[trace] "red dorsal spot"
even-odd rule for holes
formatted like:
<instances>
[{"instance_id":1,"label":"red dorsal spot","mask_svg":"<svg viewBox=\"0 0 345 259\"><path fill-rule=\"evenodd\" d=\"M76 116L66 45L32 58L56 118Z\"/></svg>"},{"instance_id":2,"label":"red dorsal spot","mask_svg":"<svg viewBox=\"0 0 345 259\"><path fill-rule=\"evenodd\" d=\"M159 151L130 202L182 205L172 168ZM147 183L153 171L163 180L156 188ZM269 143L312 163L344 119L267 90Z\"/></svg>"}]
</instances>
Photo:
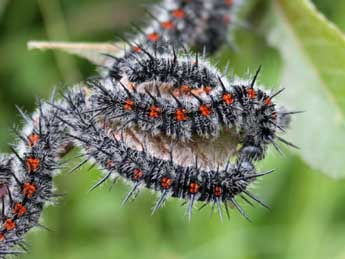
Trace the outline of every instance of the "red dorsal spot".
<instances>
[{"instance_id":1,"label":"red dorsal spot","mask_svg":"<svg viewBox=\"0 0 345 259\"><path fill-rule=\"evenodd\" d=\"M214 188L213 192L214 196L219 197L222 195L222 187L218 186L214 187Z\"/></svg>"},{"instance_id":2,"label":"red dorsal spot","mask_svg":"<svg viewBox=\"0 0 345 259\"><path fill-rule=\"evenodd\" d=\"M230 105L234 103L234 99L232 95L228 93L227 93L223 95L223 101L228 105Z\"/></svg>"},{"instance_id":3,"label":"red dorsal spot","mask_svg":"<svg viewBox=\"0 0 345 259\"><path fill-rule=\"evenodd\" d=\"M252 88L248 88L250 89L247 89L247 94L249 99L255 99L257 95L256 91Z\"/></svg>"},{"instance_id":4,"label":"red dorsal spot","mask_svg":"<svg viewBox=\"0 0 345 259\"><path fill-rule=\"evenodd\" d=\"M23 195L24 195L29 198L31 198L34 194L36 191L36 186L34 184L28 183L24 183L23 188Z\"/></svg>"},{"instance_id":5,"label":"red dorsal spot","mask_svg":"<svg viewBox=\"0 0 345 259\"><path fill-rule=\"evenodd\" d=\"M272 118L272 119L276 120L277 118L277 112L272 112L271 116Z\"/></svg>"},{"instance_id":6,"label":"red dorsal spot","mask_svg":"<svg viewBox=\"0 0 345 259\"><path fill-rule=\"evenodd\" d=\"M4 234L2 233L0 233L0 241L4 241L6 239Z\"/></svg>"},{"instance_id":7,"label":"red dorsal spot","mask_svg":"<svg viewBox=\"0 0 345 259\"><path fill-rule=\"evenodd\" d=\"M172 183L172 179L167 177L163 177L165 178L162 178L161 183L162 188L167 189L169 189L170 188Z\"/></svg>"},{"instance_id":8,"label":"red dorsal spot","mask_svg":"<svg viewBox=\"0 0 345 259\"><path fill-rule=\"evenodd\" d=\"M177 9L173 11L172 12L172 16L178 19L182 19L184 18L186 14L184 10L182 9Z\"/></svg>"},{"instance_id":9,"label":"red dorsal spot","mask_svg":"<svg viewBox=\"0 0 345 259\"><path fill-rule=\"evenodd\" d=\"M26 160L26 164L28 172L29 173L34 173L38 171L40 163L40 159L33 157L28 157Z\"/></svg>"},{"instance_id":10,"label":"red dorsal spot","mask_svg":"<svg viewBox=\"0 0 345 259\"><path fill-rule=\"evenodd\" d=\"M202 104L199 108L199 110L202 116L206 117L210 115L211 111L211 110L206 104Z\"/></svg>"},{"instance_id":11,"label":"red dorsal spot","mask_svg":"<svg viewBox=\"0 0 345 259\"><path fill-rule=\"evenodd\" d=\"M169 30L174 28L174 23L171 21L164 21L166 22L161 22L161 25L164 29Z\"/></svg>"},{"instance_id":12,"label":"red dorsal spot","mask_svg":"<svg viewBox=\"0 0 345 259\"><path fill-rule=\"evenodd\" d=\"M266 97L264 101L264 102L266 106L270 106L272 103L271 98L270 97Z\"/></svg>"},{"instance_id":13,"label":"red dorsal spot","mask_svg":"<svg viewBox=\"0 0 345 259\"><path fill-rule=\"evenodd\" d=\"M150 116L152 118L158 118L160 114L160 108L158 106L154 106L154 105L150 107L149 117Z\"/></svg>"},{"instance_id":14,"label":"red dorsal spot","mask_svg":"<svg viewBox=\"0 0 345 259\"><path fill-rule=\"evenodd\" d=\"M11 219L7 219L4 223L3 225L4 229L8 230L6 231L10 231L12 230L16 227L16 223Z\"/></svg>"},{"instance_id":15,"label":"red dorsal spot","mask_svg":"<svg viewBox=\"0 0 345 259\"><path fill-rule=\"evenodd\" d=\"M210 94L212 90L212 87L210 86L205 86L203 89L206 94Z\"/></svg>"},{"instance_id":16,"label":"red dorsal spot","mask_svg":"<svg viewBox=\"0 0 345 259\"><path fill-rule=\"evenodd\" d=\"M158 33L154 32L152 33L151 33L147 35L147 39L152 42L155 42L159 40L160 39L160 35Z\"/></svg>"},{"instance_id":17,"label":"red dorsal spot","mask_svg":"<svg viewBox=\"0 0 345 259\"><path fill-rule=\"evenodd\" d=\"M13 210L13 213L17 214L20 218L22 216L27 212L27 208L20 203L16 203Z\"/></svg>"},{"instance_id":18,"label":"red dorsal spot","mask_svg":"<svg viewBox=\"0 0 345 259\"><path fill-rule=\"evenodd\" d=\"M191 183L189 187L189 191L191 194L195 194L195 193L199 192L200 186L199 184L195 183Z\"/></svg>"},{"instance_id":19,"label":"red dorsal spot","mask_svg":"<svg viewBox=\"0 0 345 259\"><path fill-rule=\"evenodd\" d=\"M183 109L179 108L181 109L177 109L175 113L176 119L178 121L184 121L188 119L187 114L186 116L186 111L187 110Z\"/></svg>"},{"instance_id":20,"label":"red dorsal spot","mask_svg":"<svg viewBox=\"0 0 345 259\"><path fill-rule=\"evenodd\" d=\"M191 88L187 85L182 85L181 87L180 85L180 90L182 94L189 94L191 92Z\"/></svg>"},{"instance_id":21,"label":"red dorsal spot","mask_svg":"<svg viewBox=\"0 0 345 259\"><path fill-rule=\"evenodd\" d=\"M34 133L32 134L28 137L29 146L30 144L31 147L36 145L39 141L40 140L40 136L37 134Z\"/></svg>"},{"instance_id":22,"label":"red dorsal spot","mask_svg":"<svg viewBox=\"0 0 345 259\"><path fill-rule=\"evenodd\" d=\"M137 180L136 181L141 179L143 176L143 172L139 169L135 169L133 173L133 180Z\"/></svg>"},{"instance_id":23,"label":"red dorsal spot","mask_svg":"<svg viewBox=\"0 0 345 259\"><path fill-rule=\"evenodd\" d=\"M142 49L138 46L133 46L133 48L132 48L134 52L138 53L142 51Z\"/></svg>"},{"instance_id":24,"label":"red dorsal spot","mask_svg":"<svg viewBox=\"0 0 345 259\"><path fill-rule=\"evenodd\" d=\"M134 106L134 101L133 101L129 99L127 99L124 104L124 109L128 111L129 111L133 110Z\"/></svg>"},{"instance_id":25,"label":"red dorsal spot","mask_svg":"<svg viewBox=\"0 0 345 259\"><path fill-rule=\"evenodd\" d=\"M227 6L231 6L233 4L234 0L224 0L224 2Z\"/></svg>"}]
</instances>

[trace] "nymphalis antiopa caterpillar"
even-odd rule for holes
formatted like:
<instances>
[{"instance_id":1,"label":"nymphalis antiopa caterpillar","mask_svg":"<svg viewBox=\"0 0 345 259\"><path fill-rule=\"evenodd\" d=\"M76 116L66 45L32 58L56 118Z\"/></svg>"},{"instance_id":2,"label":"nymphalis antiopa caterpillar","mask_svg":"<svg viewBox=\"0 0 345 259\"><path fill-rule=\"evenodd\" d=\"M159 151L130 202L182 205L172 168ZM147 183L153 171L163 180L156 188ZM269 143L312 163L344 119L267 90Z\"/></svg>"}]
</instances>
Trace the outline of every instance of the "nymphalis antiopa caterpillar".
<instances>
[{"instance_id":1,"label":"nymphalis antiopa caterpillar","mask_svg":"<svg viewBox=\"0 0 345 259\"><path fill-rule=\"evenodd\" d=\"M12 148L13 152L12 156L4 157L0 157L0 196L2 204L2 224L0 228L0 257L10 254L16 254L21 252L8 250L15 245L25 248L22 236L33 227L44 227L39 222L40 215L45 204L53 202L58 195L53 193L52 178L59 169L59 158L68 144L68 141L62 133L67 127L58 119L59 111L49 105L40 102L37 112L32 116L26 115L23 111L19 109L25 121L26 125L24 129L20 132L16 131L19 141L16 146Z\"/></svg>"},{"instance_id":2,"label":"nymphalis antiopa caterpillar","mask_svg":"<svg viewBox=\"0 0 345 259\"><path fill-rule=\"evenodd\" d=\"M132 51L136 52L140 52L140 45L153 49L155 45L164 42L172 42L184 44L199 51L206 49L208 53L214 53L224 42L228 40L228 29L236 24L237 20L237 10L241 2L237 0L213 0L209 1L199 0L165 0L158 5L154 5L150 8L147 11L151 19L144 28L135 27L137 32L132 40L139 45L133 47Z\"/></svg>"},{"instance_id":3,"label":"nymphalis antiopa caterpillar","mask_svg":"<svg viewBox=\"0 0 345 259\"><path fill-rule=\"evenodd\" d=\"M271 144L280 152L278 141L290 146L295 146L279 136L279 132L285 133L290 121L290 115L294 113L276 105L274 97L282 92L269 93L256 83L259 72L247 80L227 77L206 61L205 56L194 55L185 46L213 53L225 40L228 27L232 22L237 1L229 0L204 1L200 0L167 0L151 10L152 21L145 29L137 28L140 34L127 41L130 49L112 59L105 74L97 79L91 79L62 94L62 100L56 101L54 97L48 102L40 104L32 117L19 110L26 124L24 130L17 132L18 140L11 156L0 156L0 191L2 218L0 229L0 257L24 252L20 250L10 250L16 245L25 249L22 236L33 227L40 226L39 219L44 205L53 201L58 195L54 193L52 178L61 168L61 157L75 146L81 147L84 160L72 170L91 160L103 170L105 176L90 189L96 188L107 180L123 179L133 187L123 200L124 205L142 186L160 194L152 212L157 211L169 197L183 199L187 205L187 216L191 217L194 204L199 201L211 205L212 211L216 206L221 218L224 210L229 217L229 204L249 219L239 203L238 198L248 203L252 200L266 207L268 206L249 191L249 186L258 178L273 171L257 172L254 162L264 158L267 148Z\"/></svg>"},{"instance_id":4,"label":"nymphalis antiopa caterpillar","mask_svg":"<svg viewBox=\"0 0 345 259\"><path fill-rule=\"evenodd\" d=\"M129 47L113 64L109 64L112 68L111 72L113 76L119 78L119 68L126 65L128 60L132 58L133 54L145 54L145 49L154 50L155 53L159 52L166 53L166 46L180 48L191 48L199 52L211 54L220 48L226 42L230 43L228 45L233 46L234 44L229 37L229 30L238 24L237 12L242 0L212 0L208 1L200 0L164 0L161 4L152 6L148 12L151 19L146 27L141 27L134 24L135 36L128 35L121 39L128 43Z\"/></svg>"},{"instance_id":5,"label":"nymphalis antiopa caterpillar","mask_svg":"<svg viewBox=\"0 0 345 259\"><path fill-rule=\"evenodd\" d=\"M261 173L257 173L252 160L244 155L239 154L234 163L227 159L217 166L212 168L207 162L202 165L198 164L197 153L194 161L187 165L174 158L173 146L168 149L168 158L162 158L162 153L149 150L148 142L153 140L141 141L134 137L127 131L109 128L104 120L97 120L93 112L87 111L88 105L80 107L76 110L72 100L74 93L70 92L69 105L66 109L66 117L69 125L73 126L69 135L74 138L78 146L82 146L86 157L97 162L106 174L93 188L101 184L106 180L121 177L132 184L132 188L124 200L124 204L142 186L159 192L160 196L154 207L153 212L160 208L169 197L184 199L187 204L187 213L190 219L194 203L200 201L217 205L220 216L222 217L222 203L229 217L228 201L232 204L248 219L248 217L240 206L236 199L239 194L247 195L264 206L267 206L248 191L248 186L257 178L272 172L273 170ZM229 142L228 145L237 144ZM174 150L180 153L180 150Z\"/></svg>"}]
</instances>

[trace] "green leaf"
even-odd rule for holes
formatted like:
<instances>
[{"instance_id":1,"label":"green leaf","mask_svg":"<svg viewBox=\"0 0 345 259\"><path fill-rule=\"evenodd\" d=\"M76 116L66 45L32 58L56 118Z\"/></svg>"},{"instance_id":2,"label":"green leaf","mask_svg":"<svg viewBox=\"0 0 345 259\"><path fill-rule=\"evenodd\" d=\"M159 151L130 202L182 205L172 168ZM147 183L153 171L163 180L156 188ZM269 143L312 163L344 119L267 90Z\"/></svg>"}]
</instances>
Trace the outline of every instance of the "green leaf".
<instances>
[{"instance_id":1,"label":"green leaf","mask_svg":"<svg viewBox=\"0 0 345 259\"><path fill-rule=\"evenodd\" d=\"M304 114L295 116L289 136L292 141L301 147L300 154L305 161L312 167L321 171L330 176L337 178L345 176L345 66L345 39L341 32L318 11L309 0L277 0L272 2L272 11L274 18L274 26L268 36L269 42L280 50L284 63L282 79L282 86L287 89L282 96L282 100L290 109L305 110Z\"/></svg>"}]
</instances>

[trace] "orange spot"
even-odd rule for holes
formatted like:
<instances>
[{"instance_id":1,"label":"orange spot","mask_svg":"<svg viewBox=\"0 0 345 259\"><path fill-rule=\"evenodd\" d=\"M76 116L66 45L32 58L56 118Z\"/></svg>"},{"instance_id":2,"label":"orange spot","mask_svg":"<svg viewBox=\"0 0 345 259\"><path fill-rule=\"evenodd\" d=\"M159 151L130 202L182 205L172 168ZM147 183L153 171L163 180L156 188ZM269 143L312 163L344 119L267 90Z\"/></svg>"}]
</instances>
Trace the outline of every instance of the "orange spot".
<instances>
[{"instance_id":1,"label":"orange spot","mask_svg":"<svg viewBox=\"0 0 345 259\"><path fill-rule=\"evenodd\" d=\"M205 104L203 104L199 107L199 111L200 111L202 116L206 117L210 115L211 111L209 107Z\"/></svg>"},{"instance_id":2,"label":"orange spot","mask_svg":"<svg viewBox=\"0 0 345 259\"><path fill-rule=\"evenodd\" d=\"M159 34L155 32L151 33L147 35L148 40L149 40L153 42L155 42L159 40L160 38Z\"/></svg>"},{"instance_id":3,"label":"orange spot","mask_svg":"<svg viewBox=\"0 0 345 259\"><path fill-rule=\"evenodd\" d=\"M23 194L28 197L31 198L36 191L36 186L30 183L24 183L23 188Z\"/></svg>"},{"instance_id":4,"label":"orange spot","mask_svg":"<svg viewBox=\"0 0 345 259\"><path fill-rule=\"evenodd\" d=\"M13 213L18 214L19 218L20 217L26 213L27 211L26 207L24 206L20 203L16 203L14 209L13 208Z\"/></svg>"},{"instance_id":5,"label":"orange spot","mask_svg":"<svg viewBox=\"0 0 345 259\"><path fill-rule=\"evenodd\" d=\"M179 121L184 121L188 119L188 117L186 115L186 110L184 109L177 109L175 113L176 116L176 120Z\"/></svg>"},{"instance_id":6,"label":"orange spot","mask_svg":"<svg viewBox=\"0 0 345 259\"><path fill-rule=\"evenodd\" d=\"M140 180L143 176L143 172L139 169L135 169L133 175L133 180Z\"/></svg>"},{"instance_id":7,"label":"orange spot","mask_svg":"<svg viewBox=\"0 0 345 259\"><path fill-rule=\"evenodd\" d=\"M28 137L29 146L30 144L31 147L36 145L39 141L40 140L40 136L37 134L34 133L32 134Z\"/></svg>"},{"instance_id":8,"label":"orange spot","mask_svg":"<svg viewBox=\"0 0 345 259\"><path fill-rule=\"evenodd\" d=\"M133 48L132 48L134 52L138 53L142 51L142 49L138 46L133 46Z\"/></svg>"},{"instance_id":9,"label":"orange spot","mask_svg":"<svg viewBox=\"0 0 345 259\"><path fill-rule=\"evenodd\" d=\"M128 111L133 110L134 106L134 101L128 99L125 101L124 108L124 109Z\"/></svg>"},{"instance_id":10,"label":"orange spot","mask_svg":"<svg viewBox=\"0 0 345 259\"><path fill-rule=\"evenodd\" d=\"M227 93L223 95L223 101L228 105L230 105L234 103L234 99L232 95Z\"/></svg>"},{"instance_id":11,"label":"orange spot","mask_svg":"<svg viewBox=\"0 0 345 259\"><path fill-rule=\"evenodd\" d=\"M40 163L40 159L33 157L28 157L26 160L26 164L28 172L29 173L34 173L38 171Z\"/></svg>"},{"instance_id":12,"label":"orange spot","mask_svg":"<svg viewBox=\"0 0 345 259\"><path fill-rule=\"evenodd\" d=\"M253 88L249 88L248 90L247 88L247 94L249 99L254 99L255 98L257 94Z\"/></svg>"},{"instance_id":13,"label":"orange spot","mask_svg":"<svg viewBox=\"0 0 345 259\"><path fill-rule=\"evenodd\" d=\"M192 194L194 194L198 192L200 188L200 187L201 186L196 183L191 183L189 187L189 192Z\"/></svg>"},{"instance_id":14,"label":"orange spot","mask_svg":"<svg viewBox=\"0 0 345 259\"><path fill-rule=\"evenodd\" d=\"M264 101L264 102L266 106L270 106L272 103L271 98L270 97L266 97Z\"/></svg>"},{"instance_id":15,"label":"orange spot","mask_svg":"<svg viewBox=\"0 0 345 259\"><path fill-rule=\"evenodd\" d=\"M206 94L210 94L212 90L212 87L210 86L205 86L203 89Z\"/></svg>"},{"instance_id":16,"label":"orange spot","mask_svg":"<svg viewBox=\"0 0 345 259\"><path fill-rule=\"evenodd\" d=\"M220 186L216 186L213 191L214 196L219 197L222 195L222 188Z\"/></svg>"},{"instance_id":17,"label":"orange spot","mask_svg":"<svg viewBox=\"0 0 345 259\"><path fill-rule=\"evenodd\" d=\"M233 4L233 0L224 0L224 2L227 6L231 6Z\"/></svg>"},{"instance_id":18,"label":"orange spot","mask_svg":"<svg viewBox=\"0 0 345 259\"><path fill-rule=\"evenodd\" d=\"M184 10L182 9L177 9L173 11L172 12L172 16L173 16L178 19L182 19L184 18L186 14Z\"/></svg>"},{"instance_id":19,"label":"orange spot","mask_svg":"<svg viewBox=\"0 0 345 259\"><path fill-rule=\"evenodd\" d=\"M187 85L182 85L181 87L180 85L180 90L182 94L189 94L191 92L191 88Z\"/></svg>"},{"instance_id":20,"label":"orange spot","mask_svg":"<svg viewBox=\"0 0 345 259\"><path fill-rule=\"evenodd\" d=\"M11 219L8 219L4 222L3 227L8 231L9 231L13 230L16 226L15 222Z\"/></svg>"},{"instance_id":21,"label":"orange spot","mask_svg":"<svg viewBox=\"0 0 345 259\"><path fill-rule=\"evenodd\" d=\"M2 233L0 233L0 241L4 241L5 239L5 235Z\"/></svg>"},{"instance_id":22,"label":"orange spot","mask_svg":"<svg viewBox=\"0 0 345 259\"><path fill-rule=\"evenodd\" d=\"M164 29L169 30L173 28L174 28L174 23L171 21L164 21L166 22L162 22L161 25Z\"/></svg>"},{"instance_id":23,"label":"orange spot","mask_svg":"<svg viewBox=\"0 0 345 259\"><path fill-rule=\"evenodd\" d=\"M172 179L167 177L163 177L165 178L162 178L161 182L161 186L165 189L166 189L170 188L172 183Z\"/></svg>"},{"instance_id":24,"label":"orange spot","mask_svg":"<svg viewBox=\"0 0 345 259\"><path fill-rule=\"evenodd\" d=\"M160 109L159 107L153 105L153 106L150 107L149 117L150 116L152 118L157 118L159 117Z\"/></svg>"}]
</instances>

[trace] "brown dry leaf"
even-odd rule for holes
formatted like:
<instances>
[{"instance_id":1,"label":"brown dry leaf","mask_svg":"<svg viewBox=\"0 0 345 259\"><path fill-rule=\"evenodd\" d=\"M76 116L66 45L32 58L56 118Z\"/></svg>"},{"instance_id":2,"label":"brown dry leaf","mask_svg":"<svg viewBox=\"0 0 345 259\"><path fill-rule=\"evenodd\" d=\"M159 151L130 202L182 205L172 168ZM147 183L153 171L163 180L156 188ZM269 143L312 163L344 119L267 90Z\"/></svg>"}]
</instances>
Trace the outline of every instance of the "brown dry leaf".
<instances>
[{"instance_id":1,"label":"brown dry leaf","mask_svg":"<svg viewBox=\"0 0 345 259\"><path fill-rule=\"evenodd\" d=\"M79 42L75 43L67 42L62 42L40 41L30 41L26 44L29 50L60 50L70 54L76 55L89 61L94 64L103 66L110 62L112 58L104 54L115 55L120 52L124 49L124 45L120 43L85 43Z\"/></svg>"}]
</instances>

